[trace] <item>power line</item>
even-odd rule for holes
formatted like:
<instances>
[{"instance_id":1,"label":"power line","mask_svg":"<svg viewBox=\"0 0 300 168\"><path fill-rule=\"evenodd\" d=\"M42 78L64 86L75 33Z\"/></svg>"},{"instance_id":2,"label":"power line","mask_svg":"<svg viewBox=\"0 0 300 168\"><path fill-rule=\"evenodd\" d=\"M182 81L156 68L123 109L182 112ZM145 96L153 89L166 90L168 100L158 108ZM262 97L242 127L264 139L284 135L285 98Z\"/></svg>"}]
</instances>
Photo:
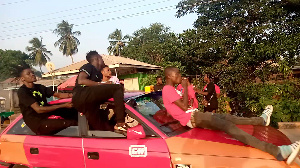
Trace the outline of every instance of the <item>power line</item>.
<instances>
[{"instance_id":1,"label":"power line","mask_svg":"<svg viewBox=\"0 0 300 168\"><path fill-rule=\"evenodd\" d=\"M173 9L175 8L172 8L176 6L174 5L171 6L163 7L162 8L154 9L143 12L133 14L129 15L124 15L122 16L109 19L105 19L98 21L97 21L86 23L81 24L77 25L74 26L82 26L90 24L98 23L106 21L114 20L118 20L124 18L129 18L137 16L141 16L152 13L156 13L166 11Z\"/></svg>"},{"instance_id":2,"label":"power line","mask_svg":"<svg viewBox=\"0 0 300 168\"><path fill-rule=\"evenodd\" d=\"M42 15L40 15L33 17L26 18L20 19L13 21L1 23L0 24L8 24L17 22L26 20L38 18L50 15L62 13L70 11L74 11L75 10L84 8L93 6L102 4L114 1L117 1L115 0L109 0L111 1L106 1L93 4L88 5L75 8L69 9L64 10L51 13ZM28 1L30 0L26 0Z\"/></svg>"},{"instance_id":3,"label":"power line","mask_svg":"<svg viewBox=\"0 0 300 168\"><path fill-rule=\"evenodd\" d=\"M146 4L133 7L127 8L120 10L120 9L113 11L106 12L98 14L90 15L83 17L79 17L71 19L67 19L68 21L73 20L77 20L87 18L93 17L97 16L102 15L113 13L129 10L138 8L148 6L154 5L170 1L172 0L163 0L165 1L161 1L153 3ZM51 23L42 24L38 25L35 25L24 27L14 29L4 30L3 29L2 33L14 31L27 29L29 28L33 28L41 26L50 25L57 23L58 22L53 22ZM60 19L65 17L63 16L64 17L59 17L48 19L42 20L45 21L56 19ZM17 26L26 25L30 25L36 22L30 22L32 23L21 24ZM146 0L140 0L135 2L134 3L145 1ZM117 6L108 7L111 8L119 7L119 5L118 4ZM89 12L83 12L85 13L92 12L94 11L87 11ZM70 16L74 16L72 15L67 15ZM84 14L83 13L79 13L82 14ZM79 14L74 14L77 15ZM2 27L5 28L7 27ZM7 35L10 36L12 35ZM128 4L130 4L129 2ZM11 25L10 27L12 27Z\"/></svg>"},{"instance_id":4,"label":"power line","mask_svg":"<svg viewBox=\"0 0 300 168\"><path fill-rule=\"evenodd\" d=\"M16 4L29 1L31 0L22 0L20 1L10 2L8 3L0 4L1 5L3 6L6 5Z\"/></svg>"},{"instance_id":5,"label":"power line","mask_svg":"<svg viewBox=\"0 0 300 168\"><path fill-rule=\"evenodd\" d=\"M147 15L149 14L162 12L174 9L175 5L171 5L173 6L170 6L154 9L143 12L137 13L126 15L125 15L118 17L111 18L107 19L103 19L98 21L89 22L81 24L75 25L73 26L83 26L97 23L109 21L118 20L122 19L135 17L140 16ZM53 29L49 29L45 30L37 32L32 32L15 36L14 37L4 38L0 40L16 39L15 38L23 37L27 36L32 35L53 31Z\"/></svg>"},{"instance_id":6,"label":"power line","mask_svg":"<svg viewBox=\"0 0 300 168\"><path fill-rule=\"evenodd\" d=\"M26 23L19 24L7 26L6 27L2 27L2 28L6 28L15 27L16 25L20 26L18 25L24 25L37 23L45 21L53 20L67 17L72 16L80 15L93 12L98 11L114 8L124 6L133 4L145 1L147 0L140 0L138 1L137 1L125 4L112 6L110 7L102 8L95 10L88 11L79 13L72 14L58 17L48 18L50 19L45 19L38 21L37 21ZM1 31L4 32L8 32L6 31Z\"/></svg>"}]
</instances>

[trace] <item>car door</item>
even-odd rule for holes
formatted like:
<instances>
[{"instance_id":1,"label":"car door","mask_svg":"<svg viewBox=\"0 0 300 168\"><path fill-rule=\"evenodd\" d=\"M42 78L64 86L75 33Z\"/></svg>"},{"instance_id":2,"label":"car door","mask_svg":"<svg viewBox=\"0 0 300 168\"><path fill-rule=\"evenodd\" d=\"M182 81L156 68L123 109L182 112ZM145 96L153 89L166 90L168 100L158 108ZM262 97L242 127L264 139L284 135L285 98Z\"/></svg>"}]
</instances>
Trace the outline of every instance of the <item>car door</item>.
<instances>
[{"instance_id":1,"label":"car door","mask_svg":"<svg viewBox=\"0 0 300 168\"><path fill-rule=\"evenodd\" d=\"M86 168L108 167L113 168L125 167L136 168L146 167L149 168L158 168L156 167L165 168L170 168L170 157L169 152L167 146L165 142L162 138L158 137L148 137L141 139L130 140L125 137L119 137L113 133L109 133L105 132L97 132L101 135L107 137L89 137L83 139L84 155L86 163Z\"/></svg>"},{"instance_id":2,"label":"car door","mask_svg":"<svg viewBox=\"0 0 300 168\"><path fill-rule=\"evenodd\" d=\"M22 119L17 122L13 128L6 133L9 134L17 134L22 135L26 134L26 137L24 141L24 149L29 165L33 167L47 167L64 168L69 167L84 168L84 160L82 146L82 138L78 136L78 126L69 127L53 136L38 136L33 133L26 125Z\"/></svg>"}]
</instances>

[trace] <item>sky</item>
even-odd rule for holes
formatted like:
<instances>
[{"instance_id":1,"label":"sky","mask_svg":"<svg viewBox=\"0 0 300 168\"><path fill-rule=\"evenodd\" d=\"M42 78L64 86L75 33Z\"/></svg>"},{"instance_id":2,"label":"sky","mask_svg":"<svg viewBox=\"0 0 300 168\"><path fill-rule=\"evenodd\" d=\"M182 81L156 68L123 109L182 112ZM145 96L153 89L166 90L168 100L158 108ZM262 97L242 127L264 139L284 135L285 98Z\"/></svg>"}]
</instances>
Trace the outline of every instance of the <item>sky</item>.
<instances>
[{"instance_id":1,"label":"sky","mask_svg":"<svg viewBox=\"0 0 300 168\"><path fill-rule=\"evenodd\" d=\"M27 53L25 49L29 45L29 41L34 37L43 38L43 43L47 49L51 51L53 55L50 57L56 68L64 67L72 63L70 57L64 56L54 44L59 38L52 32L62 20L68 21L70 24L74 24L73 31L80 31L81 35L77 37L80 42L78 49L78 53L74 55L74 61L77 62L85 59L86 53L91 50L96 50L100 54L108 54L107 47L109 46L108 35L116 29L121 29L123 36L127 34L131 35L136 31L142 28L148 27L153 23L161 23L169 27L174 33L181 33L185 30L193 27L193 23L197 17L195 14L189 14L180 18L175 17L176 11L176 6L181 0L126 0L122 1L112 0L55 0L48 1L36 0L0 0L0 49L7 50L19 50ZM46 68L42 67L43 72L47 72Z\"/></svg>"}]
</instances>

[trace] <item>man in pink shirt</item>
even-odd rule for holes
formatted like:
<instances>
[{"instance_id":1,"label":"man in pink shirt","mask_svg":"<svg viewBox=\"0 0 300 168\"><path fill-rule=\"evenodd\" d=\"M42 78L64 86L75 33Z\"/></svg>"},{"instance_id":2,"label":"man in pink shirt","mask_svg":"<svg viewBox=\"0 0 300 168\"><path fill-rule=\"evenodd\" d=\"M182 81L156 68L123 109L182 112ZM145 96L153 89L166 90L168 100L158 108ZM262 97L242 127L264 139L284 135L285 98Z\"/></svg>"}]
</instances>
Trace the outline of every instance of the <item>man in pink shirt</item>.
<instances>
[{"instance_id":1,"label":"man in pink shirt","mask_svg":"<svg viewBox=\"0 0 300 168\"><path fill-rule=\"evenodd\" d=\"M287 159L288 164L292 163L298 156L300 149L300 140L290 145L277 146L270 143L264 142L238 128L235 124L244 125L263 125L268 126L270 123L270 119L273 110L273 106L269 105L267 106L260 117L255 117L249 118L239 117L228 114L224 114L210 113L208 112L204 113L194 109L188 109L188 92L184 92L182 97L180 96L180 92L176 90L174 86L181 83L184 90L188 89L188 83L186 78L182 79L179 69L175 67L167 67L165 70L166 85L164 87L162 91L162 95L164 104L167 111L173 118L179 121L181 125L186 126L193 128L197 127L224 131L226 133L239 141L268 153L272 155L279 160L283 160Z\"/></svg>"}]
</instances>

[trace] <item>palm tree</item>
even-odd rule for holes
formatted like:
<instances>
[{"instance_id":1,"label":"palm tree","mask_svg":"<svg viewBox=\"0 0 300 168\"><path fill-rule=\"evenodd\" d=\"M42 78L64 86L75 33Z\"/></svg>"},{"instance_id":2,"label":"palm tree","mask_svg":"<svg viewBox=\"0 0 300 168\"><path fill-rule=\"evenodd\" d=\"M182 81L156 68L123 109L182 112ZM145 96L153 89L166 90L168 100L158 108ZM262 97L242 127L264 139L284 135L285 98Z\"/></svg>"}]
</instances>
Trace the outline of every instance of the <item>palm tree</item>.
<instances>
[{"instance_id":1,"label":"palm tree","mask_svg":"<svg viewBox=\"0 0 300 168\"><path fill-rule=\"evenodd\" d=\"M51 51L48 51L45 46L45 45L42 44L42 36L40 40L36 37L31 40L28 42L32 45L26 47L26 51L30 52L29 54L31 58L34 62L34 65L38 65L40 68L41 74L42 72L41 66L45 65L48 62L46 61L50 61L49 55L47 54L52 55Z\"/></svg>"},{"instance_id":2,"label":"palm tree","mask_svg":"<svg viewBox=\"0 0 300 168\"><path fill-rule=\"evenodd\" d=\"M63 20L62 22L57 25L57 29L54 30L53 33L58 34L56 35L60 37L59 40L54 43L55 48L56 47L59 46L59 51L63 53L63 55L70 56L72 60L72 63L74 63L74 61L72 55L78 52L78 48L77 48L80 43L78 39L74 36L78 36L81 35L81 32L79 31L72 32L73 26L73 24L69 24L69 23Z\"/></svg>"},{"instance_id":3,"label":"palm tree","mask_svg":"<svg viewBox=\"0 0 300 168\"><path fill-rule=\"evenodd\" d=\"M122 35L122 31L118 29L115 30L115 31L110 34L109 34L108 38L110 45L107 49L108 49L109 54L118 55L120 56L121 55L121 51L125 45L126 41L124 41L130 37L127 35L123 37Z\"/></svg>"}]
</instances>

